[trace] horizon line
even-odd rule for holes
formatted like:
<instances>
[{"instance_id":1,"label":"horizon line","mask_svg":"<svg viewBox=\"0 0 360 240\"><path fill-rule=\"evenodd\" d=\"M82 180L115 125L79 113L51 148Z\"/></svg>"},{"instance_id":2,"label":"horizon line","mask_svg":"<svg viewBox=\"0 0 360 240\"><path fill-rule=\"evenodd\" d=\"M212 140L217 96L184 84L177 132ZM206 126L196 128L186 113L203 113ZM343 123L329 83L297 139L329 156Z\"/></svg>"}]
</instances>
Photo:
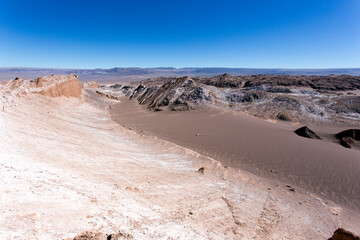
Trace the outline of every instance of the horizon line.
<instances>
[{"instance_id":1,"label":"horizon line","mask_svg":"<svg viewBox=\"0 0 360 240\"><path fill-rule=\"evenodd\" d=\"M147 69L152 69L171 68L176 70L183 69L217 69L221 68L226 69L268 69L287 70L320 70L341 69L360 69L360 65L359 67L339 67L311 68L293 68L271 67L195 67L173 67L169 66L165 67L157 66L159 67L139 67L135 66L129 67L120 67L98 68L72 68L50 67L27 67L13 66L11 67L0 67L0 69L11 69L15 68L22 69L44 69L73 70L89 70L104 69L104 70L120 68L124 69L128 68Z\"/></svg>"}]
</instances>

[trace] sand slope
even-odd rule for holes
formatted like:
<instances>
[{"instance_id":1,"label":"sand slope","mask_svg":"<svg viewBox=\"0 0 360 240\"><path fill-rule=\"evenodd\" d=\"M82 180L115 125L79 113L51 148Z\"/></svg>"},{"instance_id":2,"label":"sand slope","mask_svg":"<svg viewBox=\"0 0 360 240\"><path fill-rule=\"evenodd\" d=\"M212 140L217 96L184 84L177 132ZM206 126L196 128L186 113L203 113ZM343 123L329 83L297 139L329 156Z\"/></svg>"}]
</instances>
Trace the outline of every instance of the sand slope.
<instances>
[{"instance_id":1,"label":"sand slope","mask_svg":"<svg viewBox=\"0 0 360 240\"><path fill-rule=\"evenodd\" d=\"M323 140L309 139L297 136L293 131L300 126L294 125L282 125L247 116L241 113L236 113L211 109L201 111L181 112L150 112L134 100L130 101L124 97L121 102L113 105L110 111L114 120L121 124L160 138L170 141L221 161L225 165L246 170L258 175L279 180L290 185L294 184L351 208L359 210L360 206L360 154L358 150L347 149L338 144L337 140L323 134L323 131L336 133L341 130L336 128L323 129L313 126L322 134Z\"/></svg>"}]
</instances>

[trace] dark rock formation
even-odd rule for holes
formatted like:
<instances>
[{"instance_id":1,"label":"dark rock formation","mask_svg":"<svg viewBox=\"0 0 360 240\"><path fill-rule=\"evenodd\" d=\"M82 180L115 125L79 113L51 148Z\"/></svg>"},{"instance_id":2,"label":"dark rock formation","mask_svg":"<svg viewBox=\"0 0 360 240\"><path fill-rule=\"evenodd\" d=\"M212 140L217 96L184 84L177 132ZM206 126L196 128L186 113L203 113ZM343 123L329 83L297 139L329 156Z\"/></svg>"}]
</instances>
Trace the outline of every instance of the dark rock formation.
<instances>
[{"instance_id":1,"label":"dark rock formation","mask_svg":"<svg viewBox=\"0 0 360 240\"><path fill-rule=\"evenodd\" d=\"M261 85L262 86L258 86L245 88L245 90L258 90L271 93L292 93L290 89L288 88L280 87L276 87Z\"/></svg>"},{"instance_id":2,"label":"dark rock formation","mask_svg":"<svg viewBox=\"0 0 360 240\"><path fill-rule=\"evenodd\" d=\"M225 74L212 77L197 77L193 79L196 81L202 83L206 85L210 85L221 88L237 88L242 87L243 80L241 78L243 77L239 76L233 76L229 74L225 73Z\"/></svg>"},{"instance_id":3,"label":"dark rock formation","mask_svg":"<svg viewBox=\"0 0 360 240\"><path fill-rule=\"evenodd\" d=\"M141 84L136 88L135 88L130 97L130 99L136 98L140 104L147 105L148 108L155 111L161 111L164 107L172 111L179 111L188 110L192 109L194 105L199 105L199 104L207 101L211 101L211 98L206 89L203 87L204 85L196 83L196 82L188 77L184 77L180 78L175 78L165 82L162 86L158 86L154 85L146 86Z\"/></svg>"},{"instance_id":4,"label":"dark rock formation","mask_svg":"<svg viewBox=\"0 0 360 240\"><path fill-rule=\"evenodd\" d=\"M262 91L255 90L253 91L248 91L244 93L242 92L234 92L226 96L226 99L231 102L238 103L250 103L257 100L265 99L267 95L266 94L266 93Z\"/></svg>"},{"instance_id":5,"label":"dark rock formation","mask_svg":"<svg viewBox=\"0 0 360 240\"><path fill-rule=\"evenodd\" d=\"M233 76L229 74L223 74L212 77L195 77L193 78L195 82L222 88L240 88L244 87L247 88L264 86L269 87L266 91L277 93L289 93L290 90L282 87L308 87L318 91L343 91L360 89L360 76L342 75L315 76L293 75L251 75ZM159 85L175 79L174 77L163 77L159 78L153 78L140 82L147 85Z\"/></svg>"},{"instance_id":6,"label":"dark rock formation","mask_svg":"<svg viewBox=\"0 0 360 240\"><path fill-rule=\"evenodd\" d=\"M273 99L274 102L280 105L284 105L288 107L296 108L296 107L300 106L300 103L295 99L288 97L280 96L278 96Z\"/></svg>"},{"instance_id":7,"label":"dark rock formation","mask_svg":"<svg viewBox=\"0 0 360 240\"><path fill-rule=\"evenodd\" d=\"M335 135L336 138L339 139L340 143L343 147L350 148L352 148L355 141L360 141L360 129L350 129L341 132Z\"/></svg>"},{"instance_id":8,"label":"dark rock formation","mask_svg":"<svg viewBox=\"0 0 360 240\"><path fill-rule=\"evenodd\" d=\"M205 100L211 100L210 96L206 95L204 88L200 87L197 87L187 95L187 100L192 101L196 101L194 102Z\"/></svg>"},{"instance_id":9,"label":"dark rock formation","mask_svg":"<svg viewBox=\"0 0 360 240\"><path fill-rule=\"evenodd\" d=\"M342 97L335 100L332 103L329 107L329 110L332 111L337 114L342 113L349 114L350 113L360 114L360 97L358 96L345 96L347 97Z\"/></svg>"},{"instance_id":10,"label":"dark rock formation","mask_svg":"<svg viewBox=\"0 0 360 240\"><path fill-rule=\"evenodd\" d=\"M336 230L331 238L327 239L330 240L360 240L360 237L352 233L341 228L340 228Z\"/></svg>"},{"instance_id":11,"label":"dark rock formation","mask_svg":"<svg viewBox=\"0 0 360 240\"><path fill-rule=\"evenodd\" d=\"M145 87L141 84L135 89L134 88L134 92L133 90L131 97L130 95L130 99L136 98L144 89Z\"/></svg>"},{"instance_id":12,"label":"dark rock formation","mask_svg":"<svg viewBox=\"0 0 360 240\"><path fill-rule=\"evenodd\" d=\"M321 139L316 133L311 130L306 126L300 128L296 130L295 129L295 133L300 136L313 139Z\"/></svg>"},{"instance_id":13,"label":"dark rock formation","mask_svg":"<svg viewBox=\"0 0 360 240\"><path fill-rule=\"evenodd\" d=\"M122 87L122 85L117 83L115 84L110 86L110 88L117 89L121 87Z\"/></svg>"},{"instance_id":14,"label":"dark rock formation","mask_svg":"<svg viewBox=\"0 0 360 240\"><path fill-rule=\"evenodd\" d=\"M87 231L86 232L78 235L72 240L118 240L129 239L133 239L133 236L129 234L126 234L121 232L110 234L105 234L97 232L96 233Z\"/></svg>"},{"instance_id":15,"label":"dark rock formation","mask_svg":"<svg viewBox=\"0 0 360 240\"><path fill-rule=\"evenodd\" d=\"M99 91L96 91L96 93L103 97L105 97L109 99L115 100L119 100L119 98L111 95L110 94L106 94Z\"/></svg>"},{"instance_id":16,"label":"dark rock formation","mask_svg":"<svg viewBox=\"0 0 360 240\"><path fill-rule=\"evenodd\" d=\"M271 118L285 121L310 122L351 126L356 125L355 121L360 115L360 96L346 96L328 92L347 89L360 89L360 78L349 76L294 76L282 75L272 76L268 75L234 76L224 74L213 77L196 77L192 78L186 77L165 77L149 79L140 83L137 87L123 89L131 99L136 99L141 104L146 105L149 110L161 110L180 111L195 110L204 107L229 107L237 111L243 111L258 117L267 119ZM316 90L298 89L298 87L311 87Z\"/></svg>"},{"instance_id":17,"label":"dark rock formation","mask_svg":"<svg viewBox=\"0 0 360 240\"><path fill-rule=\"evenodd\" d=\"M279 75L253 75L251 76L242 76L242 80L245 81L244 87L251 87L264 85L267 86L282 86L305 87L310 87L316 90L321 91L340 91L353 90L360 89L360 76L339 75L319 76L301 76Z\"/></svg>"}]
</instances>

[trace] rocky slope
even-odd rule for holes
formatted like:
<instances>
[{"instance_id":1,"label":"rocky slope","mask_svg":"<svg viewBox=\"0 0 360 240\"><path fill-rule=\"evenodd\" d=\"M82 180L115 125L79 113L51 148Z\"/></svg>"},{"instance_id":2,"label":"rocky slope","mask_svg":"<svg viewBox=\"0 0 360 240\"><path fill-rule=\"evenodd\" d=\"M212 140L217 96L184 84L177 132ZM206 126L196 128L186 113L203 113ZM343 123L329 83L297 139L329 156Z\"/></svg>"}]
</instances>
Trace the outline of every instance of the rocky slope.
<instances>
[{"instance_id":1,"label":"rocky slope","mask_svg":"<svg viewBox=\"0 0 360 240\"><path fill-rule=\"evenodd\" d=\"M254 76L233 76L225 74L214 77L203 77L191 78L187 77L177 78L162 78L150 79L131 86L125 86L116 90L125 92L132 99L136 99L141 104L145 105L151 110L159 111L164 110L179 111L195 109L205 107L226 108L237 111L242 111L261 118L295 122L346 125L357 125L360 118L360 96L358 96L360 87L360 77L347 76L343 75L339 76L289 76L285 75L275 76L258 75Z\"/></svg>"},{"instance_id":2,"label":"rocky slope","mask_svg":"<svg viewBox=\"0 0 360 240\"><path fill-rule=\"evenodd\" d=\"M16 78L5 83L0 86L0 93L2 96L0 106L3 109L8 106L11 106L14 101L14 98L24 96L31 93L41 94L41 95L53 97L58 97L62 96L69 97L81 98L82 89L82 85L75 74L66 75L53 75L44 77L40 77L34 80L27 80Z\"/></svg>"},{"instance_id":3,"label":"rocky slope","mask_svg":"<svg viewBox=\"0 0 360 240\"><path fill-rule=\"evenodd\" d=\"M78 80L77 76L73 74L66 76L57 75L56 77L55 75L46 77L41 77L30 83L32 85L36 88L42 88L42 89L39 93L46 96L55 97L63 96L81 98L81 85Z\"/></svg>"},{"instance_id":4,"label":"rocky slope","mask_svg":"<svg viewBox=\"0 0 360 240\"><path fill-rule=\"evenodd\" d=\"M253 87L265 85L269 87L285 86L286 87L307 87L319 91L337 91L356 90L360 90L360 76L342 75L315 76L293 75L246 75L234 76L226 73L224 74L212 77L192 77L195 81L207 85L211 85L216 87L225 88ZM149 85L156 85L176 79L176 77L159 77L140 82Z\"/></svg>"}]
</instances>

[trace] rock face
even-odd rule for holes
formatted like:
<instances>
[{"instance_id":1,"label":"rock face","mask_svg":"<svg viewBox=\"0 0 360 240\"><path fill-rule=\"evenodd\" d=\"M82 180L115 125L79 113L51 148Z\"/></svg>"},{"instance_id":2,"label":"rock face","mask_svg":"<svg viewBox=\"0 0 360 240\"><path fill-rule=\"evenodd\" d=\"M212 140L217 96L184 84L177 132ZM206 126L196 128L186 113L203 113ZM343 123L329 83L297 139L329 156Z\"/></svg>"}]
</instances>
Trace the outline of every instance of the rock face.
<instances>
[{"instance_id":1,"label":"rock face","mask_svg":"<svg viewBox=\"0 0 360 240\"><path fill-rule=\"evenodd\" d=\"M181 78L177 78L165 83L161 86L146 86L141 84L136 88L135 88L130 96L130 99L137 99L140 104L147 105L150 110L160 111L166 108L172 111L178 111L189 110L202 103L211 101L211 97L207 88L204 87L201 83L197 83L193 80L187 77L183 77Z\"/></svg>"},{"instance_id":2,"label":"rock face","mask_svg":"<svg viewBox=\"0 0 360 240\"><path fill-rule=\"evenodd\" d=\"M39 93L46 96L55 97L63 96L81 98L81 86L78 80L78 78L75 74L71 74L67 76L59 75L53 75L45 77L41 77L31 82L31 85L37 88L44 88L44 90L41 90Z\"/></svg>"},{"instance_id":3,"label":"rock face","mask_svg":"<svg viewBox=\"0 0 360 240\"><path fill-rule=\"evenodd\" d=\"M225 88L238 88L243 86L243 81L241 76L233 76L229 74L225 73L225 74L212 77L201 77L193 78L196 80L206 85L211 85L216 87Z\"/></svg>"},{"instance_id":4,"label":"rock face","mask_svg":"<svg viewBox=\"0 0 360 240\"><path fill-rule=\"evenodd\" d=\"M241 76L240 80L245 81L244 87L251 87L264 85L269 86L288 86L305 87L309 87L316 90L323 91L340 91L353 90L360 89L360 77L356 76L340 75L318 76L302 76L280 75L254 75L250 76Z\"/></svg>"},{"instance_id":5,"label":"rock face","mask_svg":"<svg viewBox=\"0 0 360 240\"><path fill-rule=\"evenodd\" d=\"M340 228L336 230L331 238L327 239L330 240L360 240L360 237L359 237L352 233L341 228Z\"/></svg>"},{"instance_id":6,"label":"rock face","mask_svg":"<svg viewBox=\"0 0 360 240\"><path fill-rule=\"evenodd\" d=\"M316 133L311 130L306 126L300 128L296 130L295 129L295 133L300 136L313 139L321 139Z\"/></svg>"},{"instance_id":7,"label":"rock face","mask_svg":"<svg viewBox=\"0 0 360 240\"><path fill-rule=\"evenodd\" d=\"M114 95L104 93L99 91L96 91L96 93L103 97L105 97L112 100L119 100L118 97L112 96Z\"/></svg>"},{"instance_id":8,"label":"rock face","mask_svg":"<svg viewBox=\"0 0 360 240\"><path fill-rule=\"evenodd\" d=\"M62 96L71 97L81 98L82 90L82 86L78 80L78 77L74 74L66 75L53 75L45 77L40 77L34 80L26 80L18 78L9 81L5 84L0 85L0 95L2 96L0 99L0 107L3 109L7 107L12 106L15 98L32 93L41 94L47 96L54 97L58 97Z\"/></svg>"},{"instance_id":9,"label":"rock face","mask_svg":"<svg viewBox=\"0 0 360 240\"><path fill-rule=\"evenodd\" d=\"M228 87L232 88L247 87L255 87L264 85L273 87L280 86L310 87L311 88L322 91L340 91L360 89L360 77L358 76L339 75L319 76L305 76L283 75L261 75L239 76L233 76L229 74L226 74L213 77L197 77L193 79L207 85L212 85L218 87ZM284 90L278 89L282 91Z\"/></svg>"},{"instance_id":10,"label":"rock face","mask_svg":"<svg viewBox=\"0 0 360 240\"><path fill-rule=\"evenodd\" d=\"M352 148L356 141L360 141L360 129L350 129L341 132L335 135L336 138L339 139L341 145L344 147L348 148Z\"/></svg>"}]
</instances>

